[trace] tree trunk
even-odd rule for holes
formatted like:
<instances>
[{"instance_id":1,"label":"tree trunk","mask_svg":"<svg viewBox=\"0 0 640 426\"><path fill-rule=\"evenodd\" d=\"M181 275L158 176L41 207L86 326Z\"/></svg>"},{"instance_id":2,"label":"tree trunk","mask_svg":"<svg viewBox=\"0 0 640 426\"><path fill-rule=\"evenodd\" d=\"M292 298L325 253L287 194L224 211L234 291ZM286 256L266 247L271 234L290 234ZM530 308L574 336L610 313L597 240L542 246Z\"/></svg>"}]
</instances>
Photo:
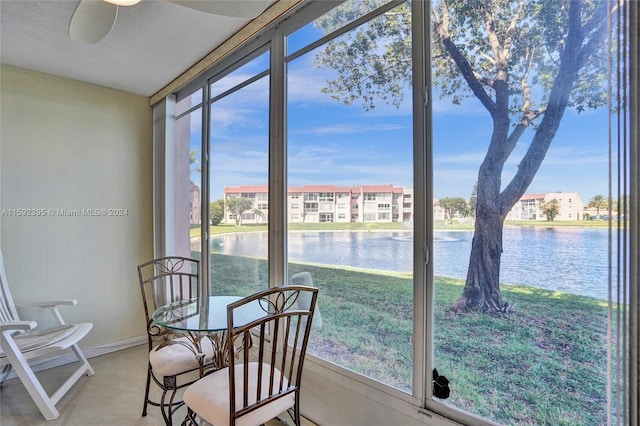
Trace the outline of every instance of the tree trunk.
<instances>
[{"instance_id":1,"label":"tree trunk","mask_svg":"<svg viewBox=\"0 0 640 426\"><path fill-rule=\"evenodd\" d=\"M499 286L500 280L500 264L501 260L504 216L499 213L496 208L483 200L483 202L478 204L478 208L466 282L462 294L450 310L456 312L475 311L506 312L509 304L502 299Z\"/></svg>"},{"instance_id":2,"label":"tree trunk","mask_svg":"<svg viewBox=\"0 0 640 426\"><path fill-rule=\"evenodd\" d=\"M585 26L595 30L593 36L582 46L588 32L581 27L582 2L570 2L568 31L560 57L559 65L544 113L526 153L519 164L517 172L510 182L502 190L501 178L503 167L525 128L530 124L523 115L525 125L516 125L512 134L508 135L510 124L508 111L509 95L505 78L497 78L493 85L496 100L493 105L483 91L478 91L492 116L494 128L487 154L479 170L476 222L466 282L462 294L450 310L456 312L473 311L506 312L510 306L501 297L499 285L504 220L510 210L529 187L541 164L558 129L564 113L569 103L569 98L580 69L595 52L603 39L605 32L603 27L607 11L605 2L596 11L592 21ZM457 53L455 46L448 46L449 39L443 38L443 42L450 53ZM457 65L463 69L468 68L468 63L457 59ZM466 76L472 88L479 83L470 76ZM508 74L505 68L503 75Z\"/></svg>"}]
</instances>

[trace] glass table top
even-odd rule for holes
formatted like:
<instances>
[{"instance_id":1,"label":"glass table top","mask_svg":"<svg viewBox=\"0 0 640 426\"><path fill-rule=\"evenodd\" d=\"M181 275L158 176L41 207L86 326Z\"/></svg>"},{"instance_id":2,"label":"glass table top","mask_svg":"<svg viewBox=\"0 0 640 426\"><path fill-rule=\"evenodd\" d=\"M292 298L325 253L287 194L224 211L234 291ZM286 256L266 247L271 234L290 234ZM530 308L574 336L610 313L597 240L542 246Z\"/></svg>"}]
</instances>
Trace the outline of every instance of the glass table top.
<instances>
[{"instance_id":1,"label":"glass table top","mask_svg":"<svg viewBox=\"0 0 640 426\"><path fill-rule=\"evenodd\" d=\"M209 332L227 330L227 305L243 298L236 296L211 296L178 301L160 307L152 314L152 320L157 324L163 327L182 331ZM255 301L236 309L234 313L234 321L235 325L246 323L258 318L265 313L257 301Z\"/></svg>"}]
</instances>

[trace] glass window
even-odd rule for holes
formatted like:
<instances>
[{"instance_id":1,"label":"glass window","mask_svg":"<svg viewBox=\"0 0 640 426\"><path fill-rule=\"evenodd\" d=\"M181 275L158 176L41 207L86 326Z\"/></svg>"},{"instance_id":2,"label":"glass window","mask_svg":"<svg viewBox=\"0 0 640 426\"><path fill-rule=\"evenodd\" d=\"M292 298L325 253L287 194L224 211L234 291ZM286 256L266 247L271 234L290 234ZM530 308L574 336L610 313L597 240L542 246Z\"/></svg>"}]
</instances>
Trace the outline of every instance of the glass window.
<instances>
[{"instance_id":1,"label":"glass window","mask_svg":"<svg viewBox=\"0 0 640 426\"><path fill-rule=\"evenodd\" d=\"M325 226L334 221L333 203L336 191L305 194L305 212L316 212L320 200L321 212L316 220L307 214L305 228L287 234L289 282L307 281L320 288L318 308L322 319L311 337L309 353L406 392L412 389L412 357L413 267L412 222L403 223L401 227L381 228L380 232L370 233L357 213L353 213L350 221L333 228ZM392 185L398 188L412 188L413 146L410 85L400 88L406 96L399 105L391 105L381 96L374 96L375 109L360 102L343 102L355 88L341 88L347 79L355 79L354 84L366 84L367 78L346 53L335 54L359 48L358 41L368 37L369 49L383 53L395 37L383 29L408 10L406 4L378 16L287 63L287 160L289 185L341 186L345 182L362 182L351 189L352 198L357 199L364 186ZM335 22L345 23L362 16L361 2L348 1L312 23L326 33L333 31ZM364 195L372 205L373 213L365 214L364 221L376 226L390 221L390 213L378 215L375 191ZM404 31L409 33L410 21L403 21ZM302 34L294 34L295 41L300 46ZM383 72L378 78L392 78ZM389 203L382 207L390 211ZM347 215L336 216L345 220ZM390 200L386 193L382 198Z\"/></svg>"},{"instance_id":2,"label":"glass window","mask_svg":"<svg viewBox=\"0 0 640 426\"><path fill-rule=\"evenodd\" d=\"M175 188L173 192L175 199L175 246L171 249L171 254L200 258L201 252L202 196L201 186L202 172L202 119L201 90L192 95L185 98L176 104L176 111L182 111L182 115L177 118L175 123L174 168L174 180Z\"/></svg>"},{"instance_id":3,"label":"glass window","mask_svg":"<svg viewBox=\"0 0 640 426\"><path fill-rule=\"evenodd\" d=\"M237 88L247 84L254 79L259 78L267 73L269 69L269 51L261 54L256 58L252 59L245 64L227 74L223 77L212 82L209 87L209 98L213 99Z\"/></svg>"},{"instance_id":4,"label":"glass window","mask_svg":"<svg viewBox=\"0 0 640 426\"><path fill-rule=\"evenodd\" d=\"M444 12L439 2L434 3L433 60L433 154L434 194L442 207L453 213L448 219L436 218L434 225L434 367L451 381L451 397L433 401L502 424L607 424L607 226L582 227L583 208L595 195L608 193L607 131L605 37L586 59L586 66L576 69L575 80L558 73L558 65L575 66L571 59L560 59L567 28L569 12L572 8L582 6L582 22L595 17L592 2L522 2L526 19L514 19L515 9L491 7L491 1L472 9L459 1ZM501 69L494 60L497 49L490 49L491 37L504 48L510 23L518 36L509 52L508 66ZM472 92L460 69L469 66L465 71L481 89ZM568 100L547 110L550 93ZM487 15L496 23L496 34L486 34ZM498 90L500 75L504 75L509 89ZM461 53L469 62L451 60L453 54ZM441 37L447 31L452 36L443 43ZM600 32L606 29L602 14ZM558 211L549 210L554 200ZM547 122L560 122L558 129ZM533 155L543 149L547 155Z\"/></svg>"},{"instance_id":5,"label":"glass window","mask_svg":"<svg viewBox=\"0 0 640 426\"><path fill-rule=\"evenodd\" d=\"M203 89L198 89L190 94L180 101L176 102L175 111L176 117L182 116L183 114L196 107L201 106L203 98Z\"/></svg>"},{"instance_id":6,"label":"glass window","mask_svg":"<svg viewBox=\"0 0 640 426\"><path fill-rule=\"evenodd\" d=\"M294 32L287 37L287 54L290 55L316 41L328 34L339 29L348 24L360 18L369 12L373 11L383 3L390 1L388 0L361 1L355 2L350 0L349 10L345 9L345 13L340 15L340 19L330 20L324 19L321 26L318 21L313 21Z\"/></svg>"},{"instance_id":7,"label":"glass window","mask_svg":"<svg viewBox=\"0 0 640 426\"><path fill-rule=\"evenodd\" d=\"M212 93L223 93L211 102L209 115L210 123L209 150L210 166L209 195L211 206L219 205L226 214L221 222L210 227L209 241L210 255L210 290L212 295L245 295L267 287L268 283L267 252L267 237L268 205L263 202L268 199L269 93L269 75L256 78L268 63L269 52L265 52L235 71L211 84ZM246 233L247 228L256 232Z\"/></svg>"}]
</instances>

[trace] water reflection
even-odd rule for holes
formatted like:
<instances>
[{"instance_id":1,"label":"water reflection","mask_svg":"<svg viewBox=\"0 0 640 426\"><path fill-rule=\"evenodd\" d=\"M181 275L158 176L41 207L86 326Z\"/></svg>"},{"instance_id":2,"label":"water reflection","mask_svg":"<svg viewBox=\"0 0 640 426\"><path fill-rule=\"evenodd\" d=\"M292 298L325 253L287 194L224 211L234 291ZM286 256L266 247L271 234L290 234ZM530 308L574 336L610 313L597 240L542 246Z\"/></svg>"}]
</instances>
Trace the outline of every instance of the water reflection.
<instances>
[{"instance_id":1,"label":"water reflection","mask_svg":"<svg viewBox=\"0 0 640 426\"><path fill-rule=\"evenodd\" d=\"M534 228L506 228L504 231L501 282L519 284L595 297L601 299L607 299L608 229ZM411 273L413 268L412 234L407 232L293 232L289 234L288 247L289 260L323 264L348 266ZM435 234L433 252L435 275L459 278L466 278L472 235L472 231L442 231ZM218 235L212 239L211 252L241 256L265 257L267 252L267 233L243 233L239 234Z\"/></svg>"}]
</instances>

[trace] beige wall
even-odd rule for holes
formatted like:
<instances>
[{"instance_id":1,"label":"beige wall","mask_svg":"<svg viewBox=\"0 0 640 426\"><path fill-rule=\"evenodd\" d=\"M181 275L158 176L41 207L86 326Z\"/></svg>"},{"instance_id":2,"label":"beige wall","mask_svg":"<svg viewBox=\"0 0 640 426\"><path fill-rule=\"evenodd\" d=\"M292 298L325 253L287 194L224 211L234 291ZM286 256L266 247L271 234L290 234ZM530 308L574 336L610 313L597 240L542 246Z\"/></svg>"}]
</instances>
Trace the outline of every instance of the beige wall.
<instances>
[{"instance_id":1,"label":"beige wall","mask_svg":"<svg viewBox=\"0 0 640 426\"><path fill-rule=\"evenodd\" d=\"M95 352L144 335L144 328L136 269L136 265L152 257L152 114L147 98L123 92L3 65L1 69L0 202L3 214L0 220L1 244L10 287L16 302L70 298L78 298L78 306L61 308L68 321L93 321L94 329L81 345ZM126 209L121 216L88 216L82 209L112 209ZM33 217L15 216L13 209L45 209L47 216ZM64 216L59 209L68 210L81 216ZM33 312L25 311L20 314L25 319L33 319Z\"/></svg>"}]
</instances>

